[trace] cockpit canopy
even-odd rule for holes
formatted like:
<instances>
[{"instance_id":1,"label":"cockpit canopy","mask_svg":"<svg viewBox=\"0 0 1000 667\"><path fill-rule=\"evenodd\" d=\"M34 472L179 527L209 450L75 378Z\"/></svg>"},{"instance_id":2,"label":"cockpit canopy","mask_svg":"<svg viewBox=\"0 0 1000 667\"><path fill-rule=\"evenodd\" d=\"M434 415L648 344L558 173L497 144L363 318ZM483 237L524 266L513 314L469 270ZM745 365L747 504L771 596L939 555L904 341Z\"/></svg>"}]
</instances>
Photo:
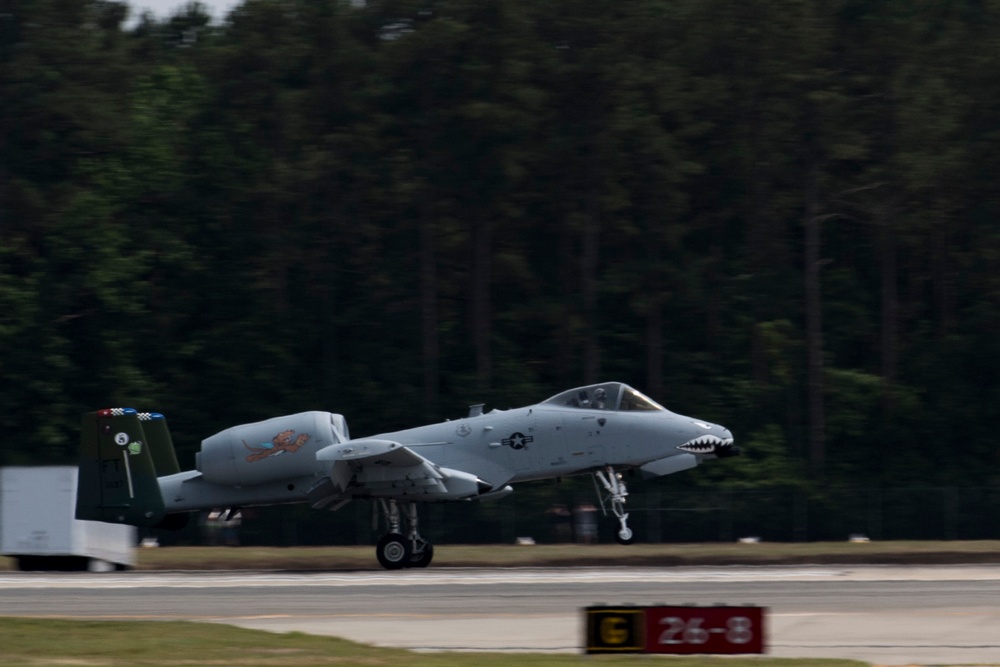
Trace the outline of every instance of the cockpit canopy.
<instances>
[{"instance_id":1,"label":"cockpit canopy","mask_svg":"<svg viewBox=\"0 0 1000 667\"><path fill-rule=\"evenodd\" d=\"M622 411L665 411L665 408L640 392L625 384L618 382L608 382L567 390L548 399L542 403L546 404L593 410Z\"/></svg>"}]
</instances>

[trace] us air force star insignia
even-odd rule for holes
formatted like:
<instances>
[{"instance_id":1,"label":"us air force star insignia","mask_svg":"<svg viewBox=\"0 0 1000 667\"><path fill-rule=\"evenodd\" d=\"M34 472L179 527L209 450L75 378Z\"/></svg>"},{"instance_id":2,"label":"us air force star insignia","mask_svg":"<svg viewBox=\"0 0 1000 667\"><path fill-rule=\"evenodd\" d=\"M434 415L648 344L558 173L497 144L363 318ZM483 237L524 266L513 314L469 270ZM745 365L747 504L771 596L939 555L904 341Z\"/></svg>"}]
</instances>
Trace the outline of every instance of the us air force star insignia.
<instances>
[{"instance_id":1,"label":"us air force star insignia","mask_svg":"<svg viewBox=\"0 0 1000 667\"><path fill-rule=\"evenodd\" d=\"M471 426L463 423L457 428L456 432L460 437L464 437L468 436L471 432Z\"/></svg>"},{"instance_id":2,"label":"us air force star insignia","mask_svg":"<svg viewBox=\"0 0 1000 667\"><path fill-rule=\"evenodd\" d=\"M502 440L502 444L516 450L520 450L525 448L527 444L533 442L533 436L526 436L519 432L515 432L508 438Z\"/></svg>"}]
</instances>

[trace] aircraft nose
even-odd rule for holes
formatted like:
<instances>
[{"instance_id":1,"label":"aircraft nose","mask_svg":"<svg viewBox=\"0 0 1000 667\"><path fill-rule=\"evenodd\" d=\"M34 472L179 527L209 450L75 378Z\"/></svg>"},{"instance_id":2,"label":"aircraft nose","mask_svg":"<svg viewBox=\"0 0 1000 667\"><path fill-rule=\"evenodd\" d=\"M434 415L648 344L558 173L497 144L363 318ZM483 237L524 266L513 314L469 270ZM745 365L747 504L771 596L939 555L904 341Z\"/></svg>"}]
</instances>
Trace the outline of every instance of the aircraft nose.
<instances>
[{"instance_id":1,"label":"aircraft nose","mask_svg":"<svg viewBox=\"0 0 1000 667\"><path fill-rule=\"evenodd\" d=\"M729 429L719 426L721 432L720 436L724 443L716 447L715 453L718 458L725 458L735 456L739 456L742 452L741 448L734 445L734 438Z\"/></svg>"},{"instance_id":2,"label":"aircraft nose","mask_svg":"<svg viewBox=\"0 0 1000 667\"><path fill-rule=\"evenodd\" d=\"M697 420L692 420L693 425L698 428L689 433L696 436L677 446L680 450L699 455L713 455L719 458L724 458L739 455L741 450L733 445L734 440L731 432L723 426Z\"/></svg>"}]
</instances>

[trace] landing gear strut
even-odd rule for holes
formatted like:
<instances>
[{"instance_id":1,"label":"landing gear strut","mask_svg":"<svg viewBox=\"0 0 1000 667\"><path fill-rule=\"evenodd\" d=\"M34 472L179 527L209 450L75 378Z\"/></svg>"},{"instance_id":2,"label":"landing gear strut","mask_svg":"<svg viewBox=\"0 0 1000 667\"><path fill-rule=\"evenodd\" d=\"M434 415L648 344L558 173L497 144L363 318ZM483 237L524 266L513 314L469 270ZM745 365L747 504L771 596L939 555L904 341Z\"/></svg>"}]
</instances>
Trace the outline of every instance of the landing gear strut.
<instances>
[{"instance_id":1,"label":"landing gear strut","mask_svg":"<svg viewBox=\"0 0 1000 667\"><path fill-rule=\"evenodd\" d=\"M433 545L421 537L417 530L418 518L416 502L403 502L403 513L407 529L405 536L401 530L401 514L399 505L395 499L379 499L378 504L390 531L379 540L376 550L377 559L385 569L397 569L415 567L428 567L433 557Z\"/></svg>"},{"instance_id":2,"label":"landing gear strut","mask_svg":"<svg viewBox=\"0 0 1000 667\"><path fill-rule=\"evenodd\" d=\"M594 472L595 486L596 488L598 479L607 491L607 496L601 494L600 488L597 489L602 511L607 515L607 511L604 501L608 500L611 506L611 511L616 518L618 523L616 527L616 541L620 544L626 545L634 542L634 534L627 524L628 515L625 511L625 501L628 491L620 473L616 473L611 465L607 465L604 471L599 470Z\"/></svg>"}]
</instances>

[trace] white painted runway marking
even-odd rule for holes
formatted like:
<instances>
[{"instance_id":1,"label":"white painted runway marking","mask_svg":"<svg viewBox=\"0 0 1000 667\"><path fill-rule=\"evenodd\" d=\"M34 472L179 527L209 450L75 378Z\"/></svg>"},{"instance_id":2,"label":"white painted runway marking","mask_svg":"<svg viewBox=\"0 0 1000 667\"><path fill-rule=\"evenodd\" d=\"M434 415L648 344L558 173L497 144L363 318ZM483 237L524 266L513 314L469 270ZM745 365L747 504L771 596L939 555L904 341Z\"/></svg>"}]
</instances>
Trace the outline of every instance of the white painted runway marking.
<instances>
[{"instance_id":1,"label":"white painted runway marking","mask_svg":"<svg viewBox=\"0 0 1000 667\"><path fill-rule=\"evenodd\" d=\"M0 589L49 588L240 588L294 586L327 587L374 586L507 585L511 584L647 582L652 583L727 581L735 582L774 581L1000 581L1000 566L951 566L929 567L860 566L822 567L739 566L702 568L596 568L486 569L445 568L387 573L375 572L325 573L289 573L248 571L239 573L211 571L99 573L0 573Z\"/></svg>"},{"instance_id":2,"label":"white painted runway marking","mask_svg":"<svg viewBox=\"0 0 1000 667\"><path fill-rule=\"evenodd\" d=\"M304 586L424 586L454 585L501 585L542 583L637 582L734 581L827 579L845 576L847 571L832 569L741 569L736 570L704 569L632 569L594 568L481 570L457 568L389 573L292 573L246 572L240 574L207 572L57 573L12 573L0 575L0 589L36 588L202 588Z\"/></svg>"}]
</instances>

